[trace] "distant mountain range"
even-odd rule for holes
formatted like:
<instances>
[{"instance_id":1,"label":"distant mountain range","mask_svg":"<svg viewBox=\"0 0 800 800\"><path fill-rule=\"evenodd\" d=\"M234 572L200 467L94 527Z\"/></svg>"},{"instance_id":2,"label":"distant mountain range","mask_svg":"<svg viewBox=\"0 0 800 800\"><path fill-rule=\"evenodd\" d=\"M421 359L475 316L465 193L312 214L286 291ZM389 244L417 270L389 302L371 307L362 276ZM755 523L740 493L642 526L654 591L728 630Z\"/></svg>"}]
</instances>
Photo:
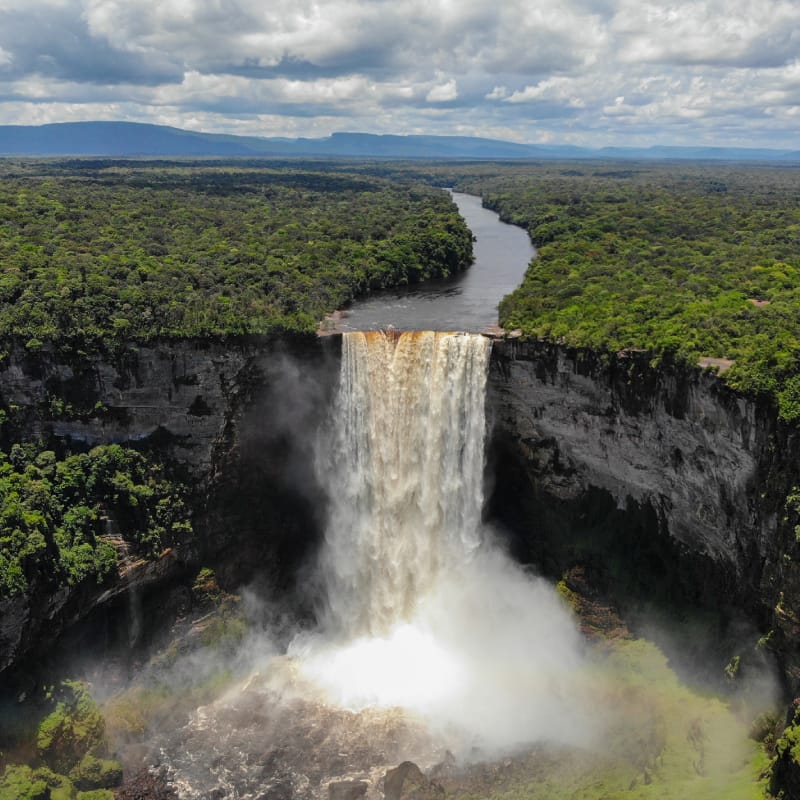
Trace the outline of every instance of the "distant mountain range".
<instances>
[{"instance_id":1,"label":"distant mountain range","mask_svg":"<svg viewBox=\"0 0 800 800\"><path fill-rule=\"evenodd\" d=\"M442 159L556 159L579 158L726 160L737 161L800 162L800 150L711 147L610 147L593 149L566 145L523 144L475 137L408 135L378 135L362 133L336 133L324 138L267 138L203 133L157 125L123 122L79 122L31 126L0 126L0 155L13 156L204 157L355 157L405 159L425 158Z\"/></svg>"}]
</instances>

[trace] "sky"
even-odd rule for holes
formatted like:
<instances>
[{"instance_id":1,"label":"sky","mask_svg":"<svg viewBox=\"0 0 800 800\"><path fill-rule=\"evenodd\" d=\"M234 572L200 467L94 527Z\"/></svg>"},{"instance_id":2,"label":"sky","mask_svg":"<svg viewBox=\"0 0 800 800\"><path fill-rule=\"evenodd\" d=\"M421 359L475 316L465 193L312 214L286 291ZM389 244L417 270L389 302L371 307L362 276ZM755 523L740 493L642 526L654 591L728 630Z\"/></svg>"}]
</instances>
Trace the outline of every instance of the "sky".
<instances>
[{"instance_id":1,"label":"sky","mask_svg":"<svg viewBox=\"0 0 800 800\"><path fill-rule=\"evenodd\" d=\"M195 130L265 136L326 136L338 130L382 133L470 135L533 143L569 143L586 146L627 145L699 145L800 148L800 0L324 0L0 0L0 125L89 120L122 120L157 123Z\"/></svg>"}]
</instances>

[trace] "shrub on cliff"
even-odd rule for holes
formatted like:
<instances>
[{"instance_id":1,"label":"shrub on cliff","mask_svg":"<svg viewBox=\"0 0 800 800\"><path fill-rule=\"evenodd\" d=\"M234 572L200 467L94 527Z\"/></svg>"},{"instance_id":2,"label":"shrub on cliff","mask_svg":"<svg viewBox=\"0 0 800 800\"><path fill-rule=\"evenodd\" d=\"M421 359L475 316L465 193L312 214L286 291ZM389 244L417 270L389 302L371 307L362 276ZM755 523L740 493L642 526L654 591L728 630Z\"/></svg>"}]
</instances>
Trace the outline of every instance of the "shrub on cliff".
<instances>
[{"instance_id":1,"label":"shrub on cliff","mask_svg":"<svg viewBox=\"0 0 800 800\"><path fill-rule=\"evenodd\" d=\"M51 800L50 789L45 781L35 776L32 769L28 766L22 765L9 765L0 779L0 800Z\"/></svg>"},{"instance_id":2,"label":"shrub on cliff","mask_svg":"<svg viewBox=\"0 0 800 800\"><path fill-rule=\"evenodd\" d=\"M800 711L796 711L794 718L786 726L781 736L776 743L776 754L773 762L770 789L779 798L792 798L800 796Z\"/></svg>"},{"instance_id":3,"label":"shrub on cliff","mask_svg":"<svg viewBox=\"0 0 800 800\"><path fill-rule=\"evenodd\" d=\"M118 761L107 759L102 759L87 753L79 763L70 771L69 776L76 787L81 790L106 789L119 785L122 780L122 770Z\"/></svg>"},{"instance_id":4,"label":"shrub on cliff","mask_svg":"<svg viewBox=\"0 0 800 800\"><path fill-rule=\"evenodd\" d=\"M166 477L162 466L137 451L117 445L106 445L58 460L52 451L41 451L34 445L15 445L9 454L0 452L0 598L25 592L33 580L47 585L76 584L90 580L101 583L115 570L118 558L117 546L129 547L136 556L153 557L191 532L188 510L184 502L185 488ZM116 541L109 537L109 532L120 535Z\"/></svg>"},{"instance_id":5,"label":"shrub on cliff","mask_svg":"<svg viewBox=\"0 0 800 800\"><path fill-rule=\"evenodd\" d=\"M86 755L92 753L103 753L105 749L105 724L99 709L84 685L77 681L65 680L57 690L57 702L54 709L40 723L36 738L37 752L42 761L58 773L67 774L75 767L80 764ZM100 788L95 785L87 788Z\"/></svg>"}]
</instances>

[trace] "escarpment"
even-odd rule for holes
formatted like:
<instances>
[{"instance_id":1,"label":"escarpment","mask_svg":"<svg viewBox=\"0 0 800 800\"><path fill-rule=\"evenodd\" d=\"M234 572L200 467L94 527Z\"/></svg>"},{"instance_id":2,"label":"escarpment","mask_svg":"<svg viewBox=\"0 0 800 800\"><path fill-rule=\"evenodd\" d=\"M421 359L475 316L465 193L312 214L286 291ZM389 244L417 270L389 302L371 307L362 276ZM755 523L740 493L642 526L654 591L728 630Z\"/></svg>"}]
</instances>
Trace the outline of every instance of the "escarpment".
<instances>
[{"instance_id":1,"label":"escarpment","mask_svg":"<svg viewBox=\"0 0 800 800\"><path fill-rule=\"evenodd\" d=\"M639 597L658 596L662 602L735 609L747 615L779 654L790 683L798 683L800 613L791 605L800 579L794 560L798 547L784 503L794 484L800 444L794 431L780 424L771 405L737 396L716 375L664 361L654 366L643 353L602 354L550 344L509 340L494 342L489 381L489 407L493 433L488 478L493 487L488 512L514 531L514 550L554 576L577 562L586 561ZM285 591L318 540L326 501L314 475L310 441L318 421L328 412L341 343L337 335L323 338L284 337L158 342L116 355L69 361L48 352L10 352L0 368L0 393L7 419L2 431L4 442L39 439L73 450L113 441L157 451L191 485L194 534L152 563L138 563L104 586L82 586L7 599L0 608L0 670L45 650L65 630L104 604L123 614L132 588L140 599L171 609L173 584L188 581L200 565L213 564L221 580L231 587L257 578L274 591Z\"/></svg>"},{"instance_id":2,"label":"escarpment","mask_svg":"<svg viewBox=\"0 0 800 800\"><path fill-rule=\"evenodd\" d=\"M798 628L789 589L797 583L797 545L785 499L797 481L798 437L791 427L780 424L770 402L748 399L734 393L715 374L665 360L653 365L645 352L600 353L545 343L507 340L495 344L490 386L495 435L493 511L511 527L525 531L525 541L516 543L522 554L556 574L577 561L590 560L612 582L645 601L658 594L663 602L746 613L760 630L772 629L768 644L779 651L788 680L795 686L799 675L793 648Z\"/></svg>"},{"instance_id":3,"label":"escarpment","mask_svg":"<svg viewBox=\"0 0 800 800\"><path fill-rule=\"evenodd\" d=\"M0 435L8 452L16 442L37 442L58 452L83 452L98 444L116 443L145 451L188 487L193 531L152 559L126 554L126 544L113 535L113 518L106 524L120 555L118 574L68 585L56 582L54 576L37 572L28 578L29 590L0 599L0 673L27 658L38 665L62 634L93 615L102 617L92 628L131 630L124 617L135 614L162 628L180 607L180 595L202 564L215 563L220 578L234 587L257 578L281 591L289 585L297 564L316 535L316 508L322 505L311 468L308 435L313 429L330 384L325 371L335 365L338 341L303 337L252 337L219 340L165 341L132 347L112 354L68 358L45 348L33 354L21 347L8 353L0 366L0 404L6 417ZM147 638L147 624L134 637Z\"/></svg>"}]
</instances>

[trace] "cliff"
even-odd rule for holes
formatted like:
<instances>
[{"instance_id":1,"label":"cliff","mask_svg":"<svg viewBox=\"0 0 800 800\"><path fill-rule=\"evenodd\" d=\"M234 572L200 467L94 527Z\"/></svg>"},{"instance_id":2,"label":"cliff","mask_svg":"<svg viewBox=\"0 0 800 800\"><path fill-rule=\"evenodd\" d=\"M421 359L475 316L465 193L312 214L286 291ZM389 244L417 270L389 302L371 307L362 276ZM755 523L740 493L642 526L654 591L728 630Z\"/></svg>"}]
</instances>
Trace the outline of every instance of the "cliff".
<instances>
[{"instance_id":1,"label":"cliff","mask_svg":"<svg viewBox=\"0 0 800 800\"><path fill-rule=\"evenodd\" d=\"M131 348L114 356L98 355L69 362L46 348L31 354L20 347L11 351L0 365L0 390L4 407L12 409L12 421L23 427L26 438L61 439L89 446L100 443L141 441L150 438L162 438L172 457L201 473L210 469L214 445L224 431L247 376L253 370L260 349L256 343L244 341L229 343L178 341Z\"/></svg>"},{"instance_id":2,"label":"cliff","mask_svg":"<svg viewBox=\"0 0 800 800\"><path fill-rule=\"evenodd\" d=\"M605 354L544 343L507 340L495 342L490 379L490 404L494 427L494 512L516 530L527 529L528 539L516 546L522 556L531 558L556 573L579 561L590 562L614 590L647 604L657 596L666 604L708 608L731 614L744 612L758 629L773 628L771 640L791 685L800 685L795 642L800 630L791 600L798 581L796 536L788 523L785 501L797 478L798 437L794 430L780 424L770 404L736 395L714 373L667 362L652 366L645 353L627 352ZM512 503L526 508L509 512Z\"/></svg>"},{"instance_id":3,"label":"cliff","mask_svg":"<svg viewBox=\"0 0 800 800\"><path fill-rule=\"evenodd\" d=\"M489 380L489 406L493 427L490 474L494 479L489 512L514 532L516 554L557 576L573 563L588 563L607 583L640 600L742 612L762 631L772 628L771 643L792 686L800 686L800 630L798 546L784 503L795 482L800 443L794 430L780 425L771 405L738 396L712 373L666 362L653 366L643 353L602 354L542 343L495 341ZM131 591L159 606L175 581L188 581L199 566L212 564L229 588L258 577L274 591L291 591L294 575L320 536L326 503L314 476L311 438L329 403L338 364L340 338L242 338L228 341L162 342L71 364L49 352L10 352L0 367L0 397L9 417L3 437L36 438L82 446L113 441L151 446L186 476L194 489L195 535L157 562L128 568L112 586L91 587L6 601L0 609L0 671L26 652L42 652L66 629L104 604L124 616Z\"/></svg>"},{"instance_id":4,"label":"cliff","mask_svg":"<svg viewBox=\"0 0 800 800\"><path fill-rule=\"evenodd\" d=\"M288 563L291 570L308 545L297 533L301 528L309 541L314 539L315 517L307 498L317 501L307 442L292 433L292 427L312 431L329 381L324 375L328 364L336 362L337 342L298 337L244 337L219 341L165 341L127 349L120 353L68 359L45 348L33 354L20 347L9 352L0 365L0 405L7 416L1 432L5 448L17 441L41 440L54 448L82 449L110 441L147 448L191 485L195 534L151 562L121 560L118 578L99 586L86 584L53 590L46 575L36 580L27 594L0 601L0 673L26 656L43 657L64 631L91 616L96 609L113 616L130 639L122 647L131 647L148 634L129 618L153 611L160 625L169 624L170 595L175 583L190 581L201 564L221 562L220 576L235 586L261 572L283 589L291 580L281 572Z\"/></svg>"}]
</instances>

